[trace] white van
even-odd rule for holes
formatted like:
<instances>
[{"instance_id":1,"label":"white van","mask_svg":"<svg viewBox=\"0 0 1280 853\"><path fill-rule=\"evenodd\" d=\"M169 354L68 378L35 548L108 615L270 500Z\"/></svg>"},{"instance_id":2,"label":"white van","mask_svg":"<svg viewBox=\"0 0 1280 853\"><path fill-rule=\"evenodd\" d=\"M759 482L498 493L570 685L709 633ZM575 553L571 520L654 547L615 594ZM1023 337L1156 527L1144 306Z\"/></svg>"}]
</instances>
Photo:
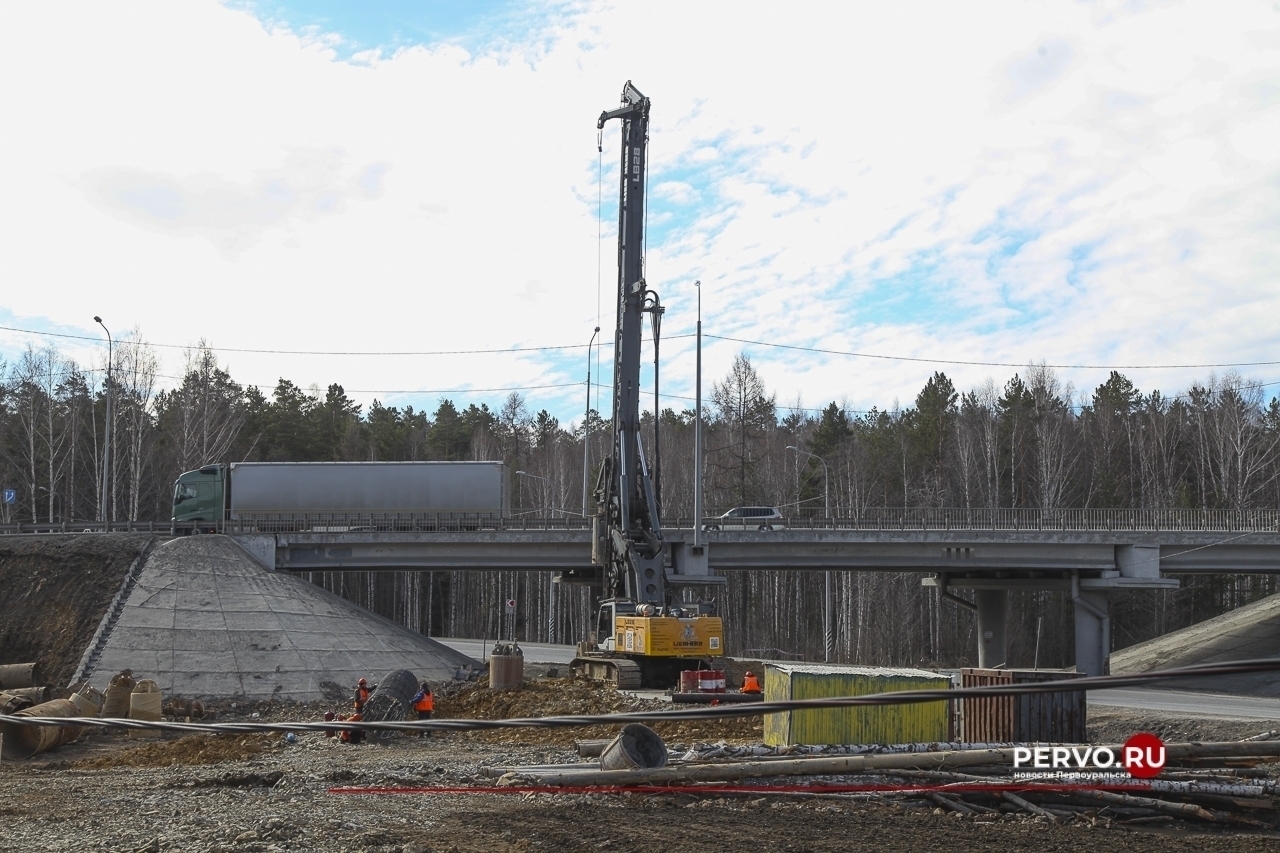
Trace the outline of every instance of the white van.
<instances>
[{"instance_id":1,"label":"white van","mask_svg":"<svg viewBox=\"0 0 1280 853\"><path fill-rule=\"evenodd\" d=\"M704 525L704 530L755 530L766 531L784 528L783 516L778 507L768 506L747 506L734 508Z\"/></svg>"}]
</instances>

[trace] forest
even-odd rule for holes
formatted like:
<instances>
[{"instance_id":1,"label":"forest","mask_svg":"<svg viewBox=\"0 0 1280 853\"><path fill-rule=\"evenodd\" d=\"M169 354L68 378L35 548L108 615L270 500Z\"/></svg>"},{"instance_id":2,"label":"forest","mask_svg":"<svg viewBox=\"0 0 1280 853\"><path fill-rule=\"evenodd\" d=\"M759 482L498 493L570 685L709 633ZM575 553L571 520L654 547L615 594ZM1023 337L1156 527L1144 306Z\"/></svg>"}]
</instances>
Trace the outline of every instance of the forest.
<instances>
[{"instance_id":1,"label":"forest","mask_svg":"<svg viewBox=\"0 0 1280 853\"><path fill-rule=\"evenodd\" d=\"M1280 400L1236 373L1213 375L1172 393L1140 388L1118 371L1093 390L1077 391L1043 363L962 391L941 371L928 376L910 405L855 411L835 401L818 410L780 404L747 355L741 353L704 399L704 498L707 517L739 505L775 505L788 517L824 517L848 518L880 508L922 507L1250 508L1280 508ZM593 409L572 429L516 391L491 406L441 399L434 412L351 401L340 384L303 388L283 378L269 391L236 382L204 341L186 351L181 379L162 378L154 349L136 335L117 343L113 353L111 450L106 515L118 520L168 520L174 478L205 463L238 461L504 460L512 470L511 512L538 517L582 514L584 449L593 475L608 444L609 426ZM81 520L101 518L106 373L78 365L49 345L29 348L0 368L0 486L16 491L16 502L3 505L4 522ZM559 588L544 574L452 572L320 573L310 579L425 634L482 637L512 634L525 641L574 643L589 631L590 593L581 587ZM955 665L975 662L975 626L971 614L943 601L914 574L837 572L835 580L838 660L885 665ZM769 570L732 577L718 602L733 655L822 659L822 575ZM1199 621L1276 591L1273 575L1231 578L1188 576L1177 591L1128 593L1115 601L1113 638L1117 648ZM1072 653L1071 605L1060 592L1018 592L1010 598L1010 657L1014 665L1069 666ZM642 427L659 479L663 518L692 518L694 410L686 405L647 413ZM518 599L517 615L508 621L499 608L506 598Z\"/></svg>"}]
</instances>

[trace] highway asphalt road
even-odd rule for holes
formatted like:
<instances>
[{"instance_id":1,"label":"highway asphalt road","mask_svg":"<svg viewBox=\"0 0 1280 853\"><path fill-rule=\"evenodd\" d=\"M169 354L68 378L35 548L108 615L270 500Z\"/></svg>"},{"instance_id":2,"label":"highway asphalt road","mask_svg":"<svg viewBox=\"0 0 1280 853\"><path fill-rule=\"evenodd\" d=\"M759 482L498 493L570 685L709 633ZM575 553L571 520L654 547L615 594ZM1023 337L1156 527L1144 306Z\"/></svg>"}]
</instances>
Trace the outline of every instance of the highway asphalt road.
<instances>
[{"instance_id":1,"label":"highway asphalt road","mask_svg":"<svg viewBox=\"0 0 1280 853\"><path fill-rule=\"evenodd\" d=\"M1280 698L1175 690L1122 688L1090 692L1088 702L1093 705L1156 711L1168 714L1268 720L1280 720Z\"/></svg>"},{"instance_id":2,"label":"highway asphalt road","mask_svg":"<svg viewBox=\"0 0 1280 853\"><path fill-rule=\"evenodd\" d=\"M575 646L537 643L522 643L520 646L527 663L568 664L575 655ZM434 639L482 663L486 659L494 644L492 640L460 639L435 637Z\"/></svg>"},{"instance_id":3,"label":"highway asphalt road","mask_svg":"<svg viewBox=\"0 0 1280 853\"><path fill-rule=\"evenodd\" d=\"M1168 714L1267 720L1280 720L1280 697L1258 697L1230 694L1154 689L1123 688L1090 692L1089 703L1093 705L1155 711ZM520 644L528 663L566 664L574 657L574 646L536 643ZM479 661L483 661L492 647L492 641L446 638L435 639Z\"/></svg>"}]
</instances>

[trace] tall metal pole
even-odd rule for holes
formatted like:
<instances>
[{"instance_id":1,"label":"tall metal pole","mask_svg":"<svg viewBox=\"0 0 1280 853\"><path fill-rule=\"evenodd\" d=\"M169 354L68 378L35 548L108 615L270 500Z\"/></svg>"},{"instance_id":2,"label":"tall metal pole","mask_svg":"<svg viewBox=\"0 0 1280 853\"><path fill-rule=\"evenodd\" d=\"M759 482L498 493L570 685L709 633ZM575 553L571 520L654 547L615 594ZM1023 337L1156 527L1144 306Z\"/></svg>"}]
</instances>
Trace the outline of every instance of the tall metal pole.
<instances>
[{"instance_id":1,"label":"tall metal pole","mask_svg":"<svg viewBox=\"0 0 1280 853\"><path fill-rule=\"evenodd\" d=\"M591 362L592 346L600 330L597 325L588 346L587 371L587 386L586 407L584 415L584 450L582 500L582 514L585 519L588 515L589 462L590 421L591 403Z\"/></svg>"},{"instance_id":2,"label":"tall metal pole","mask_svg":"<svg viewBox=\"0 0 1280 853\"><path fill-rule=\"evenodd\" d=\"M103 453L103 466L100 497L100 521L109 522L109 501L110 491L109 484L113 413L112 408L112 357L113 341L109 331L99 316L95 316L93 320L102 326L108 337L108 361L105 385L106 402L105 431Z\"/></svg>"},{"instance_id":3,"label":"tall metal pole","mask_svg":"<svg viewBox=\"0 0 1280 853\"><path fill-rule=\"evenodd\" d=\"M824 660L829 663L834 655L835 635L832 608L832 579L830 570L825 570L824 578ZM822 457L794 446L788 446L787 449L816 459L822 464L824 472L824 501L825 523L828 527L831 523L831 515L829 497L829 470L825 461Z\"/></svg>"},{"instance_id":4,"label":"tall metal pole","mask_svg":"<svg viewBox=\"0 0 1280 853\"><path fill-rule=\"evenodd\" d=\"M697 290L696 356L695 403L696 408L695 419L695 456L694 479L694 547L701 547L702 519L703 508L702 503L703 494L702 489L703 460L702 439L702 404L701 389L702 369L701 346L702 339L701 318L701 302L700 279L694 282Z\"/></svg>"}]
</instances>

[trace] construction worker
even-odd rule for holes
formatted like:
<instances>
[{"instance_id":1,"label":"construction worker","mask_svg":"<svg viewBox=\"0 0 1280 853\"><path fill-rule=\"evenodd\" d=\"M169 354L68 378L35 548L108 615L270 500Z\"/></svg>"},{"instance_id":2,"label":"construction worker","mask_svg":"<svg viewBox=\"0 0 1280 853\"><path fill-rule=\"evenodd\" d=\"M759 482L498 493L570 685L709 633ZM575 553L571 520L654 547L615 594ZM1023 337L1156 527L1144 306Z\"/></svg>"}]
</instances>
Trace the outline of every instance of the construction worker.
<instances>
[{"instance_id":1,"label":"construction worker","mask_svg":"<svg viewBox=\"0 0 1280 853\"><path fill-rule=\"evenodd\" d=\"M340 731L339 740L343 742L354 744L362 742L366 736L364 730L350 730L344 729ZM363 720L363 715L358 709L355 713L345 718L340 717L339 720L345 720L358 722Z\"/></svg>"},{"instance_id":2,"label":"construction worker","mask_svg":"<svg viewBox=\"0 0 1280 853\"><path fill-rule=\"evenodd\" d=\"M362 713L364 707L369 698L371 691L365 678L361 677L358 682L353 703L354 709L357 714Z\"/></svg>"},{"instance_id":3,"label":"construction worker","mask_svg":"<svg viewBox=\"0 0 1280 853\"><path fill-rule=\"evenodd\" d=\"M413 706L417 714L418 721L427 720L431 718L434 705L433 696L428 682L425 681L421 683L421 689L417 692L413 698ZM422 737L423 735L430 736L430 732L420 732L418 736Z\"/></svg>"},{"instance_id":4,"label":"construction worker","mask_svg":"<svg viewBox=\"0 0 1280 853\"><path fill-rule=\"evenodd\" d=\"M762 692L760 683L756 675L750 671L746 671L741 692L745 694L759 694Z\"/></svg>"}]
</instances>

